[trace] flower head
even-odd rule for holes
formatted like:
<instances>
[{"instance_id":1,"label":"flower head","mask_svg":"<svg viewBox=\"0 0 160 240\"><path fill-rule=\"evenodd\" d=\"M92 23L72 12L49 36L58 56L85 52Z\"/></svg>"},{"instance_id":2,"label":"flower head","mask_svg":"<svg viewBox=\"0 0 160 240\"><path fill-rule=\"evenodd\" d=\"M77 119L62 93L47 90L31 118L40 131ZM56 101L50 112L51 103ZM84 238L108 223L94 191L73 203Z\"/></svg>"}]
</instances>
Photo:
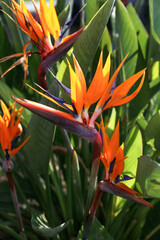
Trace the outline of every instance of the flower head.
<instances>
[{"instance_id":1,"label":"flower head","mask_svg":"<svg viewBox=\"0 0 160 240\"><path fill-rule=\"evenodd\" d=\"M20 122L22 112L23 108L22 107L16 111L15 106L16 103L13 103L8 109L7 107L1 99L1 106L3 114L3 116L0 115L0 140L1 146L7 160L9 160L9 158L15 155L23 146L23 145L27 142L28 138L19 146L15 148L17 141L22 132L22 126Z\"/></svg>"},{"instance_id":2,"label":"flower head","mask_svg":"<svg viewBox=\"0 0 160 240\"><path fill-rule=\"evenodd\" d=\"M24 0L20 0L20 5L15 0L11 0L12 8L10 8L5 2L1 2L4 4L11 10L17 19L17 23L8 15L21 29L25 33L30 37L30 41L27 42L24 46L22 54L15 54L1 59L1 62L5 61L9 59L22 56L21 59L14 63L2 76L3 76L10 70L14 67L24 62L26 67L25 70L25 74L27 74L27 57L35 52L31 51L26 51L28 43L32 42L37 48L41 57L42 62L45 60L44 64L40 64L40 69L38 69L38 74L45 72L43 78L39 76L40 86L47 88L47 84L42 81L46 80L44 78L48 68L52 66L55 62L67 52L76 40L83 30L83 28L76 32L68 36L64 37L65 33L70 27L73 23L79 12L76 15L72 20L66 23L66 28L63 29L60 25L54 5L53 0L50 0L49 6L47 5L46 0L40 0L40 11L37 7L34 0L32 0L36 13L36 18L33 17L31 13L27 8L25 4ZM53 44L51 40L51 35L54 40ZM45 59L49 56L50 56L47 62Z\"/></svg>"},{"instance_id":3,"label":"flower head","mask_svg":"<svg viewBox=\"0 0 160 240\"><path fill-rule=\"evenodd\" d=\"M124 169L126 156L125 158L124 155L124 144L120 145L119 142L119 122L118 122L114 132L110 140L106 132L106 129L108 124L104 127L103 122L103 120L99 126L101 133L103 141L103 153L101 153L101 157L100 158L104 165L106 170L106 176L105 180L100 182L99 184L100 188L102 191L106 191L112 194L128 199L133 200L142 204L152 207L152 205L144 200L140 197L139 198L140 193L139 193L125 185L125 184L121 182L124 181L132 179L134 177L130 177L127 175L122 175Z\"/></svg>"},{"instance_id":4,"label":"flower head","mask_svg":"<svg viewBox=\"0 0 160 240\"><path fill-rule=\"evenodd\" d=\"M66 103L65 99L59 98L52 95L47 91L41 87L40 87L45 94L33 89L43 96L65 109L70 113L68 116L76 121L89 127L94 127L94 123L97 117L105 110L114 106L118 106L128 102L134 98L137 95L141 88L143 83L145 74L145 70L142 70L129 78L124 82L117 87L113 87L115 84L116 78L126 58L126 56L123 60L109 81L110 71L110 54L108 57L104 65L102 59L102 55L101 53L99 60L98 66L90 86L87 91L86 82L81 68L73 54L74 70L68 61L68 65L70 74L70 89L65 86L53 75L58 83L69 96L71 99L71 104ZM133 85L137 82L140 77L142 78L138 87L133 93L128 96L126 96L129 91ZM91 117L89 115L89 108L93 103L98 102L95 108L95 110Z\"/></svg>"}]
</instances>

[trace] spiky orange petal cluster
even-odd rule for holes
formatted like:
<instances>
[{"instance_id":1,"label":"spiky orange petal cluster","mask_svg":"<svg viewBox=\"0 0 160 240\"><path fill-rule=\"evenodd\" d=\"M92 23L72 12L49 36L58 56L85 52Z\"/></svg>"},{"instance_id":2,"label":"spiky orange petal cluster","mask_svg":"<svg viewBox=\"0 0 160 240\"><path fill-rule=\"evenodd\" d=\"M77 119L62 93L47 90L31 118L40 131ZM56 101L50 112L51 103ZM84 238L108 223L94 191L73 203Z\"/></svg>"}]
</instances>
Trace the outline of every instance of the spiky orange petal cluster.
<instances>
[{"instance_id":1,"label":"spiky orange petal cluster","mask_svg":"<svg viewBox=\"0 0 160 240\"><path fill-rule=\"evenodd\" d=\"M15 108L15 104L17 103L13 103L8 109L7 107L1 99L1 106L3 113L3 118L0 114L0 141L3 152L6 153L6 151L7 149L10 155L10 156L14 156L23 146L27 141L29 139L27 138L19 147L12 149L12 141L22 133L22 127L20 123L23 107L22 107L16 111Z\"/></svg>"}]
</instances>

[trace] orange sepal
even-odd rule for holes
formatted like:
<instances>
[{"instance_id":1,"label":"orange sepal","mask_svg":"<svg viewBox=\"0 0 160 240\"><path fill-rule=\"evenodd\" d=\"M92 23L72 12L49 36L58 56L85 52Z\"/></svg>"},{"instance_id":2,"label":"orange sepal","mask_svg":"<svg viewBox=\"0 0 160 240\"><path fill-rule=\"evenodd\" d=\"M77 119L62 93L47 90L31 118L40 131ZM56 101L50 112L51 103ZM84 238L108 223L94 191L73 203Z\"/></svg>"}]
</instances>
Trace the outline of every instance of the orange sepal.
<instances>
[{"instance_id":1,"label":"orange sepal","mask_svg":"<svg viewBox=\"0 0 160 240\"><path fill-rule=\"evenodd\" d=\"M106 105L104 109L104 110L110 108L114 106L118 106L126 103L130 101L134 98L135 98L137 94L138 94L142 87L144 81L145 75L145 69L135 74L124 82L117 87L115 88L114 92L110 94L111 98L109 102ZM142 75L142 77L141 81L138 87L133 93L126 97L125 96L131 88L135 83Z\"/></svg>"},{"instance_id":2,"label":"orange sepal","mask_svg":"<svg viewBox=\"0 0 160 240\"><path fill-rule=\"evenodd\" d=\"M110 54L109 54L105 64L103 68L103 56L101 51L101 53L98 65L94 76L92 81L87 92L85 100L85 108L87 109L89 108L91 104L95 103L101 97L105 90L107 86L109 78L110 72Z\"/></svg>"}]
</instances>

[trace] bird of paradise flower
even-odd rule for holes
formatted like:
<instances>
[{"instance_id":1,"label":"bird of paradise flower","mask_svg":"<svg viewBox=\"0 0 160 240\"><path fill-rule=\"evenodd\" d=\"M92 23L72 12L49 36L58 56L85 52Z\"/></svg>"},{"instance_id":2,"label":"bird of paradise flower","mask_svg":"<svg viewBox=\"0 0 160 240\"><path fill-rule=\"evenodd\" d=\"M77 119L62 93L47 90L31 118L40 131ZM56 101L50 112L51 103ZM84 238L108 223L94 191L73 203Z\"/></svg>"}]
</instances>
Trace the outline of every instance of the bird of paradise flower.
<instances>
[{"instance_id":1,"label":"bird of paradise flower","mask_svg":"<svg viewBox=\"0 0 160 240\"><path fill-rule=\"evenodd\" d=\"M106 130L108 125L107 123L105 127L102 118L101 124L98 124L102 138L103 144L103 152L101 152L101 154L100 158L105 167L106 173L105 180L100 181L98 185L92 205L88 213L87 220L84 229L83 240L86 240L87 238L88 233L94 217L95 215L103 192L107 192L114 195L121 197L125 199L131 200L141 204L150 207L154 207L150 203L141 198L141 194L134 190L130 188L122 182L125 181L132 179L133 178L126 175L122 175L124 169L125 163L125 159L128 157L124 157L124 144L120 145L119 142L119 121L110 140L106 132Z\"/></svg>"},{"instance_id":2,"label":"bird of paradise flower","mask_svg":"<svg viewBox=\"0 0 160 240\"><path fill-rule=\"evenodd\" d=\"M21 233L24 233L24 230L19 205L15 187L14 180L12 174L13 166L13 162L11 161L11 157L13 157L24 145L28 140L29 136L20 146L16 147L16 145L20 136L22 132L22 127L20 121L22 113L23 108L22 107L16 111L16 103L13 103L8 109L7 107L3 101L2 100L0 101L3 114L3 116L0 115L0 142L3 152L5 156L5 160L3 162L3 168L6 173L12 197L13 202L16 212L18 220L19 229Z\"/></svg>"},{"instance_id":3,"label":"bird of paradise flower","mask_svg":"<svg viewBox=\"0 0 160 240\"><path fill-rule=\"evenodd\" d=\"M103 58L101 53L99 60L98 66L90 86L87 91L85 79L79 63L73 55L74 70L68 61L68 65L70 74L70 82L71 90L65 86L55 78L64 91L70 96L71 100L71 104L66 103L65 99L59 98L52 95L46 90L40 87L43 91L43 93L35 89L34 90L46 98L55 103L61 107L66 111L66 109L69 113L46 106L42 104L12 96L15 101L21 105L27 108L31 111L41 116L63 128L93 143L93 157L92 166L88 191L87 204L88 208L90 205L93 193L97 174L99 166L99 161L101 153L102 145L102 141L101 137L99 133L95 127L95 121L100 114L105 110L112 107L121 105L130 101L137 95L141 88L143 84L145 76L145 69L135 74L119 85L120 86L115 87L115 82L118 74L127 56L125 57L116 70L110 80L110 54L108 57L103 67L103 64ZM139 78L141 78L139 85L135 91L130 94L131 95L126 96L129 91ZM91 117L88 110L93 103L97 102L95 109Z\"/></svg>"},{"instance_id":4,"label":"bird of paradise flower","mask_svg":"<svg viewBox=\"0 0 160 240\"><path fill-rule=\"evenodd\" d=\"M74 71L69 61L68 64L70 75L70 80L71 90L65 86L54 76L58 83L69 96L71 99L71 104L67 104L64 99L56 97L52 95L46 90L39 86L43 90L44 94L33 88L37 92L41 95L58 105L69 112L68 113L45 106L41 104L30 101L25 99L21 99L14 96L12 96L14 100L23 106L47 119L54 122L58 125L63 127L79 136L86 138L88 140L92 140L92 133L95 129L94 123L98 116L105 110L112 107L121 105L126 103L132 100L138 93L142 87L145 75L145 68L132 76L118 86L114 87L117 76L127 56L122 61L117 69L109 81L110 73L110 54L108 57L103 67L102 53L101 53L96 71L91 84L87 90L85 79L83 73L79 64L74 55L73 54L74 67ZM142 77L138 87L134 92L127 96L126 96L129 91L132 87L138 80L141 76ZM91 105L96 102L98 102L91 117L88 111Z\"/></svg>"},{"instance_id":5,"label":"bird of paradise flower","mask_svg":"<svg viewBox=\"0 0 160 240\"><path fill-rule=\"evenodd\" d=\"M5 57L0 60L1 63L12 58L22 57L14 63L2 76L2 77L9 71L19 64L24 63L24 77L26 81L28 66L28 56L36 52L31 51L27 51L27 45L31 42L36 46L39 51L38 54L40 54L41 62L37 70L38 78L40 84L43 88L48 89L48 86L46 80L46 74L49 68L56 63L56 61L60 58L65 55L65 54L71 47L77 39L81 33L83 31L84 27L72 34L65 37L65 34L71 26L81 10L79 11L71 21L66 22L66 27L63 31L60 25L54 5L53 0L50 0L49 7L45 0L40 0L40 9L39 11L34 1L32 0L34 5L36 13L36 18L34 18L26 6L24 0L20 0L20 6L15 0L11 0L12 8L9 7L6 3L2 1L2 3L6 5L12 12L15 16L18 23L16 23L14 19L9 15L7 14L12 20L16 24L21 28L21 30L29 36L31 40L25 43L22 53L14 54L10 56ZM51 39L51 35L55 41L53 46Z\"/></svg>"}]
</instances>

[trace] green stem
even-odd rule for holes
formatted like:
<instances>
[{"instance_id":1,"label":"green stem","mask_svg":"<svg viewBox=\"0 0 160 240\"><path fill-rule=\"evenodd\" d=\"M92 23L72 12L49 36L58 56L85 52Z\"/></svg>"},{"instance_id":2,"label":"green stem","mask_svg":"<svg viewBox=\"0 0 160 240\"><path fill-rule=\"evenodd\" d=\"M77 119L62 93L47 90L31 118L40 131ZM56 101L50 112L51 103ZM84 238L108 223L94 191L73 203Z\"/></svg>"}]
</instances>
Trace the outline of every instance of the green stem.
<instances>
[{"instance_id":1,"label":"green stem","mask_svg":"<svg viewBox=\"0 0 160 240\"><path fill-rule=\"evenodd\" d=\"M102 146L102 140L100 135L97 131L97 134L94 142L93 143L93 158L91 171L89 185L88 190L88 194L86 203L86 207L85 209L86 215L88 215L88 211L90 207L92 198L94 191L96 183L98 170L99 166L99 162Z\"/></svg>"},{"instance_id":2,"label":"green stem","mask_svg":"<svg viewBox=\"0 0 160 240\"><path fill-rule=\"evenodd\" d=\"M95 215L100 201L102 193L102 191L99 186L98 184L96 192L91 208L89 212L89 214L87 218L87 221L84 227L84 231L83 240L86 240L88 235L89 230Z\"/></svg>"}]
</instances>

